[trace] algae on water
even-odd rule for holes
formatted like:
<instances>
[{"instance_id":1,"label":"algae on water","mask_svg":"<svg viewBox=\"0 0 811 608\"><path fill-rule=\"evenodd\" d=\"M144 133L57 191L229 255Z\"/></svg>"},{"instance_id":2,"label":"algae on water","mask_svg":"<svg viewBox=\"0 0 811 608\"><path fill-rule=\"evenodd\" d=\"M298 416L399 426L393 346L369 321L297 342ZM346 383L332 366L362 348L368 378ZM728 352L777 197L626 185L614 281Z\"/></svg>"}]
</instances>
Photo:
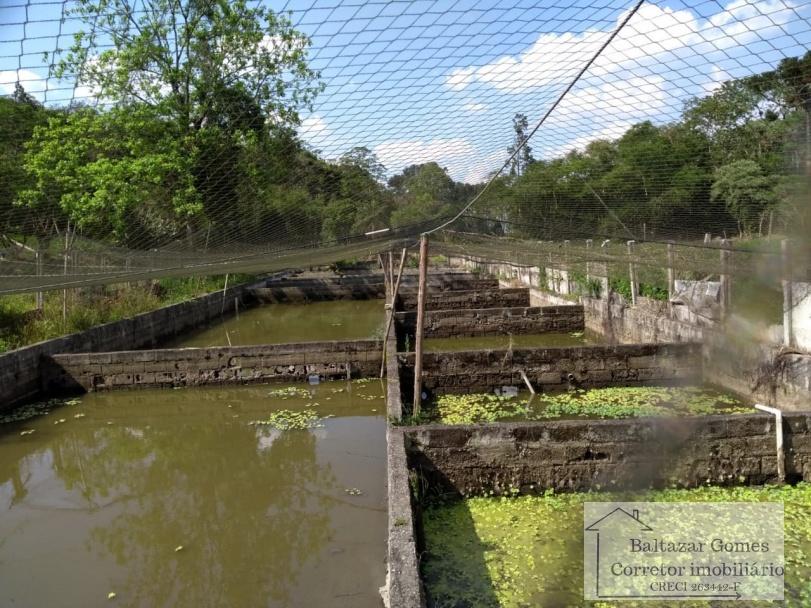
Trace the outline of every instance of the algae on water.
<instances>
[{"instance_id":1,"label":"algae on water","mask_svg":"<svg viewBox=\"0 0 811 608\"><path fill-rule=\"evenodd\" d=\"M614 387L585 390L580 389L554 394L538 395L531 399L506 397L489 394L444 395L439 397L428 411L428 415L438 422L445 424L468 424L506 420L534 420L564 418L624 418L650 416L680 416L703 415L715 413L740 413L752 411L737 398L702 387Z\"/></svg>"},{"instance_id":2,"label":"algae on water","mask_svg":"<svg viewBox=\"0 0 811 608\"><path fill-rule=\"evenodd\" d=\"M606 608L651 607L651 602L588 602L583 599L583 503L589 501L642 500L660 502L783 502L785 519L786 606L810 606L811 600L811 484L802 483L795 486L738 487L733 488L707 487L689 490L679 489L618 494L608 493L547 493L541 496L471 498L450 503L429 505L423 512L423 525L427 552L422 562L422 573L430 600L428 608L526 608L538 606L554 606ZM681 602L678 606L709 607L707 601Z\"/></svg>"}]
</instances>

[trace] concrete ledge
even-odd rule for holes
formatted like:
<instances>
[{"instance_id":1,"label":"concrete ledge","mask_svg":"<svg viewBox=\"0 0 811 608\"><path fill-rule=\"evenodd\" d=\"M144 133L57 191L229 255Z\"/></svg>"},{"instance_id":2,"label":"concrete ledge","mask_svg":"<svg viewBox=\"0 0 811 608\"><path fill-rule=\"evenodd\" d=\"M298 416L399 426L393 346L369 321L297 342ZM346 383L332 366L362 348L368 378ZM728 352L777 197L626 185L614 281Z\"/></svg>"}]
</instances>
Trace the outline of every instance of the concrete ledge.
<instances>
[{"instance_id":1,"label":"concrete ledge","mask_svg":"<svg viewBox=\"0 0 811 608\"><path fill-rule=\"evenodd\" d=\"M385 605L391 608L424 608L425 600L419 572L419 565L411 491L409 481L409 470L405 445L406 439L402 428L390 427L387 432L388 506L388 543L387 556L388 570L384 598Z\"/></svg>"},{"instance_id":2,"label":"concrete ledge","mask_svg":"<svg viewBox=\"0 0 811 608\"><path fill-rule=\"evenodd\" d=\"M382 354L382 343L374 340L359 340L270 345L173 349L54 355L49 358L43 376L43 391L74 390L107 390L278 381L305 381L309 375L316 374L323 378L373 377L378 375Z\"/></svg>"},{"instance_id":3,"label":"concrete ledge","mask_svg":"<svg viewBox=\"0 0 811 608\"><path fill-rule=\"evenodd\" d=\"M425 338L438 338L510 334L563 333L585 330L583 306L575 305L563 306L441 310L426 311L424 332ZM416 329L416 312L398 312L396 316L399 330L412 335Z\"/></svg>"}]
</instances>

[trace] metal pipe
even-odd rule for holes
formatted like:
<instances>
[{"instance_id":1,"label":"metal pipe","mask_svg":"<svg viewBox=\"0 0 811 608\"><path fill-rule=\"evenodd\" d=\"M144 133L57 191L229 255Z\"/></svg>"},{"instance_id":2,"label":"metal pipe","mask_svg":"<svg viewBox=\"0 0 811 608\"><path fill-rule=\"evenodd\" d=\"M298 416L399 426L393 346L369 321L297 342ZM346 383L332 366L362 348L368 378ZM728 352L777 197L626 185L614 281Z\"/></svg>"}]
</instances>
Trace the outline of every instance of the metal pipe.
<instances>
[{"instance_id":1,"label":"metal pipe","mask_svg":"<svg viewBox=\"0 0 811 608\"><path fill-rule=\"evenodd\" d=\"M775 419L776 447L778 480L781 484L785 482L785 457L783 443L783 434L782 411L778 409L760 404L754 404L755 409L774 415Z\"/></svg>"}]
</instances>

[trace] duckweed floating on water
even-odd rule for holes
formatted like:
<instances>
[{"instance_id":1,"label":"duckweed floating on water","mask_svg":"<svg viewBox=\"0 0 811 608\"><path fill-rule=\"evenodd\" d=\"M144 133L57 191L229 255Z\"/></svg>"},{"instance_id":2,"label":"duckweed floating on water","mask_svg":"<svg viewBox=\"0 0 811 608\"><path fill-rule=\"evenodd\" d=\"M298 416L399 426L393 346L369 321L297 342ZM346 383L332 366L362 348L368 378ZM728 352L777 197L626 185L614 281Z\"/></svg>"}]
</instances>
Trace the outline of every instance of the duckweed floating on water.
<instances>
[{"instance_id":1,"label":"duckweed floating on water","mask_svg":"<svg viewBox=\"0 0 811 608\"><path fill-rule=\"evenodd\" d=\"M310 398L310 391L304 388L291 386L272 390L267 394L272 397L280 397L285 398L289 397Z\"/></svg>"},{"instance_id":2,"label":"duckweed floating on water","mask_svg":"<svg viewBox=\"0 0 811 608\"><path fill-rule=\"evenodd\" d=\"M738 487L704 487L690 490L676 489L629 493L576 493L556 494L550 491L542 496L482 497L429 505L422 514L427 553L422 565L423 576L430 598L430 607L456 606L468 608L526 608L530 606L604 607L650 607L650 602L594 603L583 600L583 503L587 501L722 502L781 502L784 506L785 526L786 606L811 606L811 562L807 557L811 544L811 484L801 483L795 486ZM709 603L697 601L677 605L706 608Z\"/></svg>"},{"instance_id":3,"label":"duckweed floating on water","mask_svg":"<svg viewBox=\"0 0 811 608\"><path fill-rule=\"evenodd\" d=\"M702 387L613 387L587 390L580 389L554 394L539 395L532 400L484 394L448 395L440 396L429 412L432 419L444 424L471 424L509 419L530 420L565 418L624 418L650 416L686 416L719 413L744 413L753 411L737 398Z\"/></svg>"},{"instance_id":4,"label":"duckweed floating on water","mask_svg":"<svg viewBox=\"0 0 811 608\"><path fill-rule=\"evenodd\" d=\"M268 426L282 431L291 430L304 430L323 426L321 418L311 410L297 411L288 410L284 409L271 413L266 420L257 420L249 422L249 425L262 426Z\"/></svg>"}]
</instances>

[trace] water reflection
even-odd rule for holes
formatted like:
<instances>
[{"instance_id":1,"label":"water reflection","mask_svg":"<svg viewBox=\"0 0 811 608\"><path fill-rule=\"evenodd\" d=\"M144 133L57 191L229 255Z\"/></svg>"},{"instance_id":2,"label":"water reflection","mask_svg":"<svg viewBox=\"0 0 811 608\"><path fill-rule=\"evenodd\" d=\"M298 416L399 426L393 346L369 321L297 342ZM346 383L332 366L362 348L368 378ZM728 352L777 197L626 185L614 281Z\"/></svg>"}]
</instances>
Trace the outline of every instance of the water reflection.
<instances>
[{"instance_id":1,"label":"water reflection","mask_svg":"<svg viewBox=\"0 0 811 608\"><path fill-rule=\"evenodd\" d=\"M165 345L173 347L198 347L247 345L309 341L361 339L371 338L380 333L385 319L382 300L358 300L354 301L334 301L288 304L272 304L249 309L236 316L184 336Z\"/></svg>"},{"instance_id":2,"label":"water reflection","mask_svg":"<svg viewBox=\"0 0 811 608\"><path fill-rule=\"evenodd\" d=\"M327 420L323 428L283 433L247 425L248 420L265 416L271 409L312 407L313 399L280 399L267 396L269 387L120 393L86 396L81 404L59 409L44 417L8 426L0 437L0 543L0 604L28 606L92 606L107 603L107 593L115 591L117 606L379 606L376 590L382 583L385 534L385 424L382 413L380 384L340 391L329 383L318 386L318 414L342 416ZM347 496L347 487L361 488L361 496ZM19 437L20 429L36 429L33 435ZM366 569L355 573L355 563Z\"/></svg>"}]
</instances>

